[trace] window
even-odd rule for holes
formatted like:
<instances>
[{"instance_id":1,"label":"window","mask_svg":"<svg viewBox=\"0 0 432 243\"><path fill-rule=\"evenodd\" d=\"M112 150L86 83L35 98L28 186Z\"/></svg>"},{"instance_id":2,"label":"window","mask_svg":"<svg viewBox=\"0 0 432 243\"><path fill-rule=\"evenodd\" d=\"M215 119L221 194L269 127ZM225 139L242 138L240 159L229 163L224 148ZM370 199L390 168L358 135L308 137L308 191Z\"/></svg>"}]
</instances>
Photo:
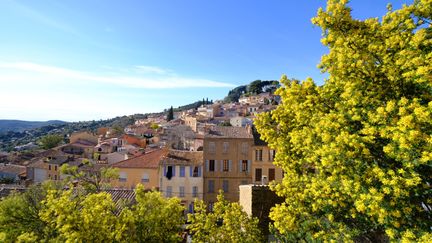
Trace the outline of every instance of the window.
<instances>
[{"instance_id":1,"label":"window","mask_svg":"<svg viewBox=\"0 0 432 243\"><path fill-rule=\"evenodd\" d=\"M228 192L229 186L229 181L227 180L223 180L223 190L225 193Z\"/></svg>"},{"instance_id":2,"label":"window","mask_svg":"<svg viewBox=\"0 0 432 243\"><path fill-rule=\"evenodd\" d=\"M269 168L268 174L269 172L269 179L268 177L269 181L271 181L275 180L275 169L273 168Z\"/></svg>"},{"instance_id":3,"label":"window","mask_svg":"<svg viewBox=\"0 0 432 243\"><path fill-rule=\"evenodd\" d=\"M209 142L209 153L215 153L216 149L216 147L215 142Z\"/></svg>"},{"instance_id":4,"label":"window","mask_svg":"<svg viewBox=\"0 0 432 243\"><path fill-rule=\"evenodd\" d=\"M194 213L194 203L192 202L190 203L188 208L189 208L188 212L190 213Z\"/></svg>"},{"instance_id":5,"label":"window","mask_svg":"<svg viewBox=\"0 0 432 243\"><path fill-rule=\"evenodd\" d=\"M193 175L191 176L195 177L199 177L200 176L199 173L200 175L199 171L199 167L197 166L195 166L193 170Z\"/></svg>"},{"instance_id":6,"label":"window","mask_svg":"<svg viewBox=\"0 0 432 243\"><path fill-rule=\"evenodd\" d=\"M179 197L185 197L185 187L184 186L180 186L179 189Z\"/></svg>"},{"instance_id":7,"label":"window","mask_svg":"<svg viewBox=\"0 0 432 243\"><path fill-rule=\"evenodd\" d=\"M166 197L171 197L172 195L172 187L171 186L167 186L166 191Z\"/></svg>"},{"instance_id":8,"label":"window","mask_svg":"<svg viewBox=\"0 0 432 243\"><path fill-rule=\"evenodd\" d=\"M223 153L228 153L229 147L229 143L227 142L223 142Z\"/></svg>"},{"instance_id":9,"label":"window","mask_svg":"<svg viewBox=\"0 0 432 243\"><path fill-rule=\"evenodd\" d=\"M224 172L228 172L230 169L229 160L223 160L222 167Z\"/></svg>"},{"instance_id":10,"label":"window","mask_svg":"<svg viewBox=\"0 0 432 243\"><path fill-rule=\"evenodd\" d=\"M120 172L119 175L119 181L122 182L126 182L127 180L127 173L125 172Z\"/></svg>"},{"instance_id":11,"label":"window","mask_svg":"<svg viewBox=\"0 0 432 243\"><path fill-rule=\"evenodd\" d=\"M272 161L270 162L274 161L275 155L276 155L276 151L274 150L269 150L269 161Z\"/></svg>"},{"instance_id":12,"label":"window","mask_svg":"<svg viewBox=\"0 0 432 243\"><path fill-rule=\"evenodd\" d=\"M149 175L146 173L144 173L142 177L141 182L145 183L149 182Z\"/></svg>"},{"instance_id":13,"label":"window","mask_svg":"<svg viewBox=\"0 0 432 243\"><path fill-rule=\"evenodd\" d=\"M55 165L54 168L55 171L57 171L57 165Z\"/></svg>"},{"instance_id":14,"label":"window","mask_svg":"<svg viewBox=\"0 0 432 243\"><path fill-rule=\"evenodd\" d=\"M208 210L211 212L213 212L214 202L209 202L208 205Z\"/></svg>"},{"instance_id":15,"label":"window","mask_svg":"<svg viewBox=\"0 0 432 243\"><path fill-rule=\"evenodd\" d=\"M192 196L194 197L198 197L198 187L197 186L193 186L192 191Z\"/></svg>"},{"instance_id":16,"label":"window","mask_svg":"<svg viewBox=\"0 0 432 243\"><path fill-rule=\"evenodd\" d=\"M175 167L173 166L166 166L165 169L166 170L165 175L168 180L169 180L173 177L175 176Z\"/></svg>"},{"instance_id":17,"label":"window","mask_svg":"<svg viewBox=\"0 0 432 243\"><path fill-rule=\"evenodd\" d=\"M262 177L262 169L260 168L256 168L255 171L255 180L256 182L260 182Z\"/></svg>"},{"instance_id":18,"label":"window","mask_svg":"<svg viewBox=\"0 0 432 243\"><path fill-rule=\"evenodd\" d=\"M50 166L49 164L48 169L51 170L51 165Z\"/></svg>"},{"instance_id":19,"label":"window","mask_svg":"<svg viewBox=\"0 0 432 243\"><path fill-rule=\"evenodd\" d=\"M54 180L57 180L57 175L54 175Z\"/></svg>"},{"instance_id":20,"label":"window","mask_svg":"<svg viewBox=\"0 0 432 243\"><path fill-rule=\"evenodd\" d=\"M248 154L249 144L245 142L243 142L241 146L241 150L242 154Z\"/></svg>"},{"instance_id":21,"label":"window","mask_svg":"<svg viewBox=\"0 0 432 243\"><path fill-rule=\"evenodd\" d=\"M255 151L255 160L258 161L263 161L262 156L262 151L263 153L262 149L258 149L256 150Z\"/></svg>"},{"instance_id":22,"label":"window","mask_svg":"<svg viewBox=\"0 0 432 243\"><path fill-rule=\"evenodd\" d=\"M208 180L208 192L210 193L214 193L214 180Z\"/></svg>"},{"instance_id":23,"label":"window","mask_svg":"<svg viewBox=\"0 0 432 243\"><path fill-rule=\"evenodd\" d=\"M215 160L209 160L209 171L215 171Z\"/></svg>"},{"instance_id":24,"label":"window","mask_svg":"<svg viewBox=\"0 0 432 243\"><path fill-rule=\"evenodd\" d=\"M185 166L180 166L180 177L185 177Z\"/></svg>"},{"instance_id":25,"label":"window","mask_svg":"<svg viewBox=\"0 0 432 243\"><path fill-rule=\"evenodd\" d=\"M241 160L241 172L248 172L248 160Z\"/></svg>"}]
</instances>

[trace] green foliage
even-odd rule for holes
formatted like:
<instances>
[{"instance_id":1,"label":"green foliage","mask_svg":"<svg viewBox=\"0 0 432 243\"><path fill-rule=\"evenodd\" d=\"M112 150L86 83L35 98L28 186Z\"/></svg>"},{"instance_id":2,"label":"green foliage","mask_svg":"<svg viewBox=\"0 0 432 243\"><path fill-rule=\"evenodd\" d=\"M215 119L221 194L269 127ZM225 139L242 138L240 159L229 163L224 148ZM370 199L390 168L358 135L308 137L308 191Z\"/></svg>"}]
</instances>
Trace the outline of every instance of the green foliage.
<instances>
[{"instance_id":1,"label":"green foliage","mask_svg":"<svg viewBox=\"0 0 432 243\"><path fill-rule=\"evenodd\" d=\"M159 191L145 192L143 185L138 185L136 191L136 199L137 203L132 207L130 212L124 212L123 215L129 215L129 221L132 227L129 227L130 234L134 236L133 241L136 242L177 242L181 240L180 235L182 231L181 227L184 222L183 215L184 207L180 204L180 200L177 198L163 198Z\"/></svg>"},{"instance_id":2,"label":"green foliage","mask_svg":"<svg viewBox=\"0 0 432 243\"><path fill-rule=\"evenodd\" d=\"M45 149L49 149L53 148L57 146L63 141L63 137L59 135L45 135L47 136L43 136L39 141L39 145L40 143L41 148Z\"/></svg>"},{"instance_id":3,"label":"green foliage","mask_svg":"<svg viewBox=\"0 0 432 243\"><path fill-rule=\"evenodd\" d=\"M260 231L258 227L258 218L251 218L243 211L241 206L237 203L232 203L225 200L221 191L217 198L218 200L213 207L213 212L207 212L207 208L204 202L196 199L194 204L195 210L195 214L188 214L188 218L190 222L188 228L193 235L193 242L262 242L263 239Z\"/></svg>"},{"instance_id":4,"label":"green foliage","mask_svg":"<svg viewBox=\"0 0 432 243\"><path fill-rule=\"evenodd\" d=\"M157 130L159 127L159 125L155 123L152 123L150 126L151 129Z\"/></svg>"},{"instance_id":5,"label":"green foliage","mask_svg":"<svg viewBox=\"0 0 432 243\"><path fill-rule=\"evenodd\" d=\"M246 85L242 85L237 87L232 90L229 91L227 96L225 97L224 101L228 103L237 102L242 94L246 93L247 86Z\"/></svg>"},{"instance_id":6,"label":"green foliage","mask_svg":"<svg viewBox=\"0 0 432 243\"><path fill-rule=\"evenodd\" d=\"M262 93L262 81L260 80L256 80L252 82L251 82L248 87L248 92L254 94L258 94Z\"/></svg>"},{"instance_id":7,"label":"green foliage","mask_svg":"<svg viewBox=\"0 0 432 243\"><path fill-rule=\"evenodd\" d=\"M163 198L159 192L144 192L144 187L140 184L136 190L136 204L131 207L121 206L117 207L109 194L105 192L91 193L78 189L62 190L49 185L42 187L36 187L21 194L13 194L0 201L0 242L7 242L132 242L180 242L181 227L183 223L182 213L184 209L177 198L167 199Z\"/></svg>"},{"instance_id":8,"label":"green foliage","mask_svg":"<svg viewBox=\"0 0 432 243\"><path fill-rule=\"evenodd\" d=\"M46 197L46 192L49 188L53 188L54 184L46 183L40 186L34 186L30 187L23 193L13 193L7 197L0 200L0 242L15 242L15 239L21 236L21 241L26 243L25 239L41 238L44 233L44 222L40 219L38 214L41 208L41 201Z\"/></svg>"},{"instance_id":9,"label":"green foliage","mask_svg":"<svg viewBox=\"0 0 432 243\"><path fill-rule=\"evenodd\" d=\"M83 166L79 168L80 167L75 166L71 166L67 164L63 164L60 168L61 174L69 176L65 180L65 182L76 182L88 191L101 191L99 190L110 188L112 180L118 179L119 173L117 168L105 167L98 167L94 164L87 160L83 160Z\"/></svg>"},{"instance_id":10,"label":"green foliage","mask_svg":"<svg viewBox=\"0 0 432 243\"><path fill-rule=\"evenodd\" d=\"M50 240L65 242L97 242L114 241L116 234L116 217L113 212L115 207L110 195L103 192L95 194L83 195L75 195L72 190L64 191L59 191L49 190L46 198L42 203L44 206L39 214L41 219L46 223L45 233L50 236Z\"/></svg>"},{"instance_id":11,"label":"green foliage","mask_svg":"<svg viewBox=\"0 0 432 243\"><path fill-rule=\"evenodd\" d=\"M321 9L312 21L323 29L322 43L329 47L330 53L324 56L319 67L330 76L320 88L310 79L300 82L282 77L281 82L284 86L277 91L283 101L274 111L259 116L255 123L263 139L267 141L270 147L279 149L274 163L284 169L285 175L282 183L273 187L279 195L285 197L285 203L274 207L270 215L278 232L287 239L297 241L308 240L365 241L420 241L432 238L430 231L432 224L431 216L432 132L432 31L431 26L432 2L428 0L417 1L413 4L394 11L390 10L381 20L375 18L362 21L353 19L345 1L329 0L325 11Z\"/></svg>"},{"instance_id":12,"label":"green foliage","mask_svg":"<svg viewBox=\"0 0 432 243\"><path fill-rule=\"evenodd\" d=\"M172 105L168 111L167 117L167 121L170 121L174 119L174 113Z\"/></svg>"}]
</instances>

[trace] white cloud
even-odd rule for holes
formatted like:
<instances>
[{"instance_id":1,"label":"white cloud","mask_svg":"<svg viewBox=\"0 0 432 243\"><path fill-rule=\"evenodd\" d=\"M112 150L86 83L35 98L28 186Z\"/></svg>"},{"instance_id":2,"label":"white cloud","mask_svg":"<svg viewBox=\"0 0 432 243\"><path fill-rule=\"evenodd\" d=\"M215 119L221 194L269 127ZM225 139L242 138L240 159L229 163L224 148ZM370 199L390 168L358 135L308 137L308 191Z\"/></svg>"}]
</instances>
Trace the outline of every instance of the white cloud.
<instances>
[{"instance_id":1,"label":"white cloud","mask_svg":"<svg viewBox=\"0 0 432 243\"><path fill-rule=\"evenodd\" d=\"M171 73L172 71L167 69L159 68L161 67L149 66L137 65L135 67L138 72L147 73L164 74Z\"/></svg>"},{"instance_id":2,"label":"white cloud","mask_svg":"<svg viewBox=\"0 0 432 243\"><path fill-rule=\"evenodd\" d=\"M148 76L146 78L146 73L134 72L105 75L96 73L83 72L81 71L71 69L28 62L16 62L12 63L0 63L0 69L12 71L35 73L46 76L47 80L52 80L56 82L69 82L73 80L75 82L93 82L102 84L133 88L154 89L194 88L225 87L233 87L233 84L204 79L191 78L178 76L168 70L159 67L139 66L134 67L158 75ZM3 81L6 74L0 73L0 79L3 75ZM31 82L31 80L27 80L27 82ZM9 72L8 76L11 76Z\"/></svg>"}]
</instances>

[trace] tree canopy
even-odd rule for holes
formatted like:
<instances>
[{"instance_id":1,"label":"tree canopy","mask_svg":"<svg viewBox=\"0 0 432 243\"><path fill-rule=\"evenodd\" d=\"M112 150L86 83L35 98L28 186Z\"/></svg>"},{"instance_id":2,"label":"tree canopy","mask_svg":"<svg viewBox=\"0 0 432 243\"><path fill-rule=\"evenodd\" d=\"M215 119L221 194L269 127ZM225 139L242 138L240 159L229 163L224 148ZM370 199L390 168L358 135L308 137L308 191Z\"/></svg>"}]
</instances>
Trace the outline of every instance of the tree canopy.
<instances>
[{"instance_id":1,"label":"tree canopy","mask_svg":"<svg viewBox=\"0 0 432 243\"><path fill-rule=\"evenodd\" d=\"M13 194L0 201L0 242L179 242L183 219L182 215L184 208L180 203L180 199L174 198L166 199L157 191L145 192L143 185L138 185L135 191L135 199L136 203L132 206L113 201L111 194L104 192L93 192L77 189L62 190L51 185L44 185L34 187L21 194Z\"/></svg>"},{"instance_id":2,"label":"tree canopy","mask_svg":"<svg viewBox=\"0 0 432 243\"><path fill-rule=\"evenodd\" d=\"M323 29L322 43L329 47L329 53L322 57L320 68L329 75L323 86L318 86L310 79L299 82L283 76L281 80L283 87L276 92L282 99L282 103L272 112L260 115L255 123L262 136L272 148L277 148L275 164L281 167L285 173L282 183L272 187L279 195L285 197L285 203L274 207L270 215L281 238L298 241L327 240L348 241L352 240L377 242L391 240L425 241L432 238L431 230L432 224L432 163L432 31L431 27L432 5L431 0L420 0L394 11L389 5L387 14L380 19L376 18L361 20L353 19L346 0L329 0L326 9L320 9L312 22Z\"/></svg>"},{"instance_id":3,"label":"tree canopy","mask_svg":"<svg viewBox=\"0 0 432 243\"><path fill-rule=\"evenodd\" d=\"M49 149L53 148L57 146L63 141L63 137L59 135L56 135L52 134L54 135L49 135L43 136L39 141L39 145L40 143L41 148L45 149Z\"/></svg>"},{"instance_id":4,"label":"tree canopy","mask_svg":"<svg viewBox=\"0 0 432 243\"><path fill-rule=\"evenodd\" d=\"M195 242L261 242L263 239L260 231L258 227L258 219L249 217L238 203L232 203L225 200L222 191L217 198L218 200L214 204L212 212L208 212L206 205L202 200L195 200L194 206L195 214L188 214L188 218L190 222L188 228L192 234L193 240Z\"/></svg>"}]
</instances>

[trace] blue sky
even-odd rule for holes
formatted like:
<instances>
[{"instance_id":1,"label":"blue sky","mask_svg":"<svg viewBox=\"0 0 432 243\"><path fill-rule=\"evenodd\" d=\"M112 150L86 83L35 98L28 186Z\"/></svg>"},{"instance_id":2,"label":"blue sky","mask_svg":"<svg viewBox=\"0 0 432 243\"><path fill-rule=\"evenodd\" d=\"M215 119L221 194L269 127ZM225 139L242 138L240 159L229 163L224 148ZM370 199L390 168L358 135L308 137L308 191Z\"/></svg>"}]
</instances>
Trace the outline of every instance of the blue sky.
<instances>
[{"instance_id":1,"label":"blue sky","mask_svg":"<svg viewBox=\"0 0 432 243\"><path fill-rule=\"evenodd\" d=\"M68 121L95 120L136 113L157 112L169 107L183 105L207 97L214 100L223 98L231 88L257 80L278 80L282 74L299 79L311 77L321 85L324 77L316 67L326 50L320 43L321 30L309 22L320 6L325 7L325 1L319 0L297 1L275 0L266 1L254 0L227 0L207 1L193 0L171 1L164 0L120 1L94 0L36 1L1 0L0 8L0 119L48 120L59 119ZM352 0L350 5L356 18L383 16L389 1L398 9L404 1L376 0Z\"/></svg>"}]
</instances>

